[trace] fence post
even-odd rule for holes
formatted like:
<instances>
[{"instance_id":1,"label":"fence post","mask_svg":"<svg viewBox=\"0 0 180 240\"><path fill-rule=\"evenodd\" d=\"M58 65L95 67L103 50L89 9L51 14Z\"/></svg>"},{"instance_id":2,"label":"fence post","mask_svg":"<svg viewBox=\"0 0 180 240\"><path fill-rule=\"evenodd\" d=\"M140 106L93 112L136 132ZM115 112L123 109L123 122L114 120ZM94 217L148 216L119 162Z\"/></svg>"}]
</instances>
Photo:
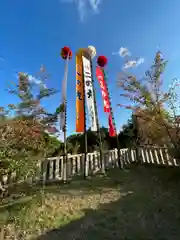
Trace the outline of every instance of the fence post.
<instances>
[{"instance_id":1,"label":"fence post","mask_svg":"<svg viewBox=\"0 0 180 240\"><path fill-rule=\"evenodd\" d=\"M136 114L132 114L133 129L134 131L135 145L136 158L136 162L139 162L140 158L139 160L139 154L140 146L138 132L138 125L137 116Z\"/></svg>"},{"instance_id":2,"label":"fence post","mask_svg":"<svg viewBox=\"0 0 180 240\"><path fill-rule=\"evenodd\" d=\"M63 161L63 180L65 184L67 181L67 163L68 159L67 154L64 154Z\"/></svg>"}]
</instances>

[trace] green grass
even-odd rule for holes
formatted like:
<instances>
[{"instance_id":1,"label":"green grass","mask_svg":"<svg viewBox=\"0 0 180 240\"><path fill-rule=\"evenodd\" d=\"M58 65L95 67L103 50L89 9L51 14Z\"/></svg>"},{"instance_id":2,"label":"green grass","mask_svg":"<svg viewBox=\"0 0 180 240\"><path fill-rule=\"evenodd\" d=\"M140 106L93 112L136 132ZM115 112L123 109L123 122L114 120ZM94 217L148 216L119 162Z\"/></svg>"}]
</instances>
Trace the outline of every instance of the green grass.
<instances>
[{"instance_id":1,"label":"green grass","mask_svg":"<svg viewBox=\"0 0 180 240\"><path fill-rule=\"evenodd\" d=\"M28 239L51 240L62 239L69 240L73 239L80 240L98 240L103 239L108 240L118 240L120 239L137 240L143 239L180 240L180 173L179 169L173 169L137 166L133 166L131 169L124 172L118 169L110 170L106 177L95 176L90 180L75 179L72 183L65 185L57 185L46 186L43 198L39 188L26 188L26 195L33 197L29 202L19 203L8 208L1 209L1 219L6 218L6 223L4 226L5 239L16 239ZM25 190L21 189L22 193Z\"/></svg>"}]
</instances>

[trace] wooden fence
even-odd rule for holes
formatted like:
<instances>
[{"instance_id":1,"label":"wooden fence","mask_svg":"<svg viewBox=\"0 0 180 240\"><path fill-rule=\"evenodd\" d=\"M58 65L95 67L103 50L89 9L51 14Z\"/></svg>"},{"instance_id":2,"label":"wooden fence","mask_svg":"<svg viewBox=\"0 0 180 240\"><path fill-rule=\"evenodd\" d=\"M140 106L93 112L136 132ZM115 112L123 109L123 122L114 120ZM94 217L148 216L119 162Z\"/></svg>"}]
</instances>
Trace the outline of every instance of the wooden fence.
<instances>
[{"instance_id":1,"label":"wooden fence","mask_svg":"<svg viewBox=\"0 0 180 240\"><path fill-rule=\"evenodd\" d=\"M84 154L68 155L67 164L64 164L64 160L62 156L58 157L50 158L44 160L39 166L35 177L27 179L31 181L35 182L41 180L45 182L64 180L64 171L66 171L66 175L67 179L71 179L72 177L84 174L84 169L86 169L86 176L93 175L101 170L101 165L100 156L99 152L95 152L91 153L88 153L87 156L86 168L84 166ZM177 161L168 154L168 149L164 148L144 148L144 147L137 150L132 149L128 149L128 148L120 150L120 159L125 167L126 166L133 162L145 163L161 165L172 166L179 166ZM116 149L105 152L104 155L105 169L113 168L118 166L118 151L119 150ZM11 178L15 179L15 174L12 176L4 176L3 181L4 185L14 182ZM136 153L139 153L137 158Z\"/></svg>"}]
</instances>

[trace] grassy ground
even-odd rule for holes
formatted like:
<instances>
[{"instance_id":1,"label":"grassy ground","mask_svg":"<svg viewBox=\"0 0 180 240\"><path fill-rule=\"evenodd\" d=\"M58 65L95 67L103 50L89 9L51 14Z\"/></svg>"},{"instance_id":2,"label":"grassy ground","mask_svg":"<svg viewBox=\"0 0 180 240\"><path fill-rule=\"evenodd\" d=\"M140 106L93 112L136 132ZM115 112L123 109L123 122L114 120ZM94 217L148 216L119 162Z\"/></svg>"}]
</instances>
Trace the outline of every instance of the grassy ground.
<instances>
[{"instance_id":1,"label":"grassy ground","mask_svg":"<svg viewBox=\"0 0 180 240\"><path fill-rule=\"evenodd\" d=\"M7 221L4 227L5 239L28 239L51 240L61 239L70 240L74 239L79 240L98 240L102 239L109 240L119 240L123 239L134 240L147 239L176 240L180 240L180 171L176 169L169 169L139 166L123 172L117 169L109 171L106 177L95 176L90 181L77 179L70 184L66 185L54 185L46 187L43 199L39 188L30 189L26 189L26 195L32 196L32 200L28 200L6 209L0 209L1 213L1 221L6 217Z\"/></svg>"}]
</instances>

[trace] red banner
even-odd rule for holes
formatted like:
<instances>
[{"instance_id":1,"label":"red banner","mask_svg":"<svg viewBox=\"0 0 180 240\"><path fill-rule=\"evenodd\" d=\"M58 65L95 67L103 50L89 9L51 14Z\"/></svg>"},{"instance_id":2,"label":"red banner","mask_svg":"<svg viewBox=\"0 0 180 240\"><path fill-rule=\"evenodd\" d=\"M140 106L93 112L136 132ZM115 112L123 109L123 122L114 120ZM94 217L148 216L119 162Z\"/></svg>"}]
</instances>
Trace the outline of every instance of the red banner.
<instances>
[{"instance_id":1,"label":"red banner","mask_svg":"<svg viewBox=\"0 0 180 240\"><path fill-rule=\"evenodd\" d=\"M109 136L113 137L116 136L116 132L113 121L111 113L109 115Z\"/></svg>"},{"instance_id":2,"label":"red banner","mask_svg":"<svg viewBox=\"0 0 180 240\"><path fill-rule=\"evenodd\" d=\"M104 105L104 112L105 112L109 113L110 111L110 102L109 100L107 88L104 76L103 70L99 67L97 65L96 70L96 76L99 82L101 88L102 94Z\"/></svg>"}]
</instances>

